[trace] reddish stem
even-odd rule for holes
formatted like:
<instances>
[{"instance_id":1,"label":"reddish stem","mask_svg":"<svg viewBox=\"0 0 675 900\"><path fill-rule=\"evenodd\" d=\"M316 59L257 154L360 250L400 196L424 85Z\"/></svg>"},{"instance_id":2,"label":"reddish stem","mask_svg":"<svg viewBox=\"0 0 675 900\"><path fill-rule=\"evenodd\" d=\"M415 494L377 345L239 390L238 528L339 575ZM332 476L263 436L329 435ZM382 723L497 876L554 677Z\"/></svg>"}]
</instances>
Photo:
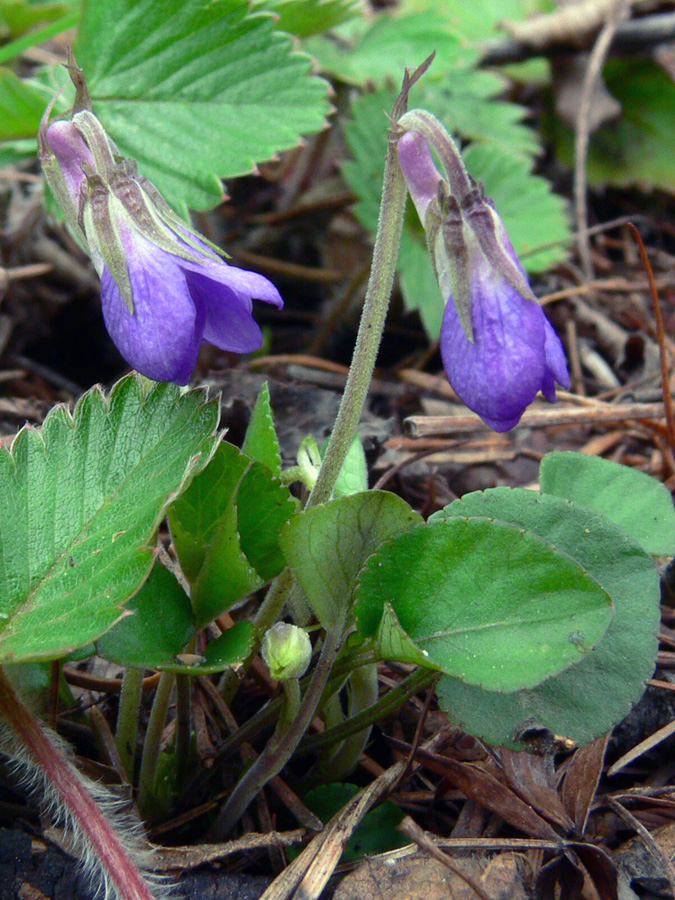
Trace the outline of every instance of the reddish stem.
<instances>
[{"instance_id":1,"label":"reddish stem","mask_svg":"<svg viewBox=\"0 0 675 900\"><path fill-rule=\"evenodd\" d=\"M668 442L671 452L675 456L675 416L673 408L673 401L670 386L670 379L667 355L665 332L658 294L652 268L643 242L640 233L633 223L629 222L627 224L637 243L642 263L648 278L653 304L656 322L657 337L660 353L662 388L667 425Z\"/></svg>"},{"instance_id":2,"label":"reddish stem","mask_svg":"<svg viewBox=\"0 0 675 900\"><path fill-rule=\"evenodd\" d=\"M4 718L21 745L33 768L37 768L45 781L58 796L59 805L78 827L99 862L104 879L114 887L120 900L156 900L114 829L97 804L70 763L65 759L39 721L22 703L0 666L0 716Z\"/></svg>"}]
</instances>

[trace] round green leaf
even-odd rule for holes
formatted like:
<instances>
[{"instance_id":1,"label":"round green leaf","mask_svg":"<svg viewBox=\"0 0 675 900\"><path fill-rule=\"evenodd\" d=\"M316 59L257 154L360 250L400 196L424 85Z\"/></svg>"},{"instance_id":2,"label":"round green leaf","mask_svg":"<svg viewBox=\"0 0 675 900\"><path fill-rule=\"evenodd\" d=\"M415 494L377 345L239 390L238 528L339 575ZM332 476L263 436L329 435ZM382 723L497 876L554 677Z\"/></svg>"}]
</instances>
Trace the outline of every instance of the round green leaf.
<instances>
[{"instance_id":1,"label":"round green leaf","mask_svg":"<svg viewBox=\"0 0 675 900\"><path fill-rule=\"evenodd\" d=\"M613 613L610 597L578 564L539 537L509 524L459 518L437 523L400 535L381 547L363 569L357 589L356 615L360 631L366 636L373 634L379 623L383 602L390 602L404 630L441 670L466 682L501 691L512 691L535 685L579 661L597 643L607 629Z\"/></svg>"},{"instance_id":2,"label":"round green leaf","mask_svg":"<svg viewBox=\"0 0 675 900\"><path fill-rule=\"evenodd\" d=\"M593 652L565 671L530 690L524 690L508 695L466 684L455 678L443 677L438 687L438 695L443 707L459 725L493 743L519 747L518 736L528 724L535 724L566 735L580 743L586 743L603 734L624 717L639 698L654 669L659 623L659 579L652 560L640 546L610 521L560 498L530 491L498 488L487 492L469 494L432 518L443 519L453 516L483 516L508 521L539 535L577 560L609 594L615 604L615 615L605 635Z\"/></svg>"},{"instance_id":3,"label":"round green leaf","mask_svg":"<svg viewBox=\"0 0 675 900\"><path fill-rule=\"evenodd\" d=\"M300 584L313 611L325 629L335 626L351 603L358 573L368 557L387 539L422 522L421 516L399 497L386 491L369 491L333 500L298 514L282 529L280 540L281 547Z\"/></svg>"},{"instance_id":4,"label":"round green leaf","mask_svg":"<svg viewBox=\"0 0 675 900\"><path fill-rule=\"evenodd\" d=\"M610 519L653 555L675 556L675 511L671 494L662 483L642 472L602 458L574 452L555 452L545 455L540 468L541 493L558 496L594 510Z\"/></svg>"}]
</instances>

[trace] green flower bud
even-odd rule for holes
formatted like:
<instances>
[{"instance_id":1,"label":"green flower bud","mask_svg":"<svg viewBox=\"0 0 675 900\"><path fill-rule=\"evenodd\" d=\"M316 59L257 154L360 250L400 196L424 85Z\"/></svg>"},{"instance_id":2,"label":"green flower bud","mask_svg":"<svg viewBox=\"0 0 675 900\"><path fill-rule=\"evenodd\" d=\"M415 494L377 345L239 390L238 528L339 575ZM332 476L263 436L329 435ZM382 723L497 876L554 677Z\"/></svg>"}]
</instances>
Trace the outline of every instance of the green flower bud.
<instances>
[{"instance_id":1,"label":"green flower bud","mask_svg":"<svg viewBox=\"0 0 675 900\"><path fill-rule=\"evenodd\" d=\"M294 678L300 678L307 670L312 654L312 647L308 633L303 629L294 625L285 623L277 623L265 633L262 641L261 652L262 657L269 669L272 677L279 682Z\"/></svg>"}]
</instances>

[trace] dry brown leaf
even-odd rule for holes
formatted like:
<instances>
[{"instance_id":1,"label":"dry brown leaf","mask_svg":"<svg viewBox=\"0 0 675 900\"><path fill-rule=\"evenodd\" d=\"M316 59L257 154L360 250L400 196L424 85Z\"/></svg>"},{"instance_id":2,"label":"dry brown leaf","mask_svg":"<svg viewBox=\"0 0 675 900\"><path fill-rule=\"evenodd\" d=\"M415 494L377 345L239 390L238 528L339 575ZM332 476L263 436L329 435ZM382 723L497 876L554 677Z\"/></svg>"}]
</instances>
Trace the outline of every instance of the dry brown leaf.
<instances>
[{"instance_id":1,"label":"dry brown leaf","mask_svg":"<svg viewBox=\"0 0 675 900\"><path fill-rule=\"evenodd\" d=\"M364 860L359 867L342 881L334 895L334 900L419 900L475 900L476 894L459 875L452 872L440 862L426 857L412 856L390 860ZM496 900L527 900L519 869L517 854L502 853L485 865L474 859L462 859L461 864L481 883L486 895Z\"/></svg>"}]
</instances>

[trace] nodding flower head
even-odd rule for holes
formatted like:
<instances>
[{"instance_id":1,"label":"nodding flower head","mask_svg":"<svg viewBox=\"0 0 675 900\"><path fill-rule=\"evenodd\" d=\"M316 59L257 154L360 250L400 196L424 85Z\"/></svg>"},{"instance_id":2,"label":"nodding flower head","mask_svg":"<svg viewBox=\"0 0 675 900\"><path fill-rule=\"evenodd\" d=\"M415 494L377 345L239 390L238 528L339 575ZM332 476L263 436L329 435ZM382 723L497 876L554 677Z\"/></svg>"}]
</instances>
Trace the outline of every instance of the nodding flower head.
<instances>
[{"instance_id":1,"label":"nodding flower head","mask_svg":"<svg viewBox=\"0 0 675 900\"><path fill-rule=\"evenodd\" d=\"M150 379L186 384L195 368L201 343L206 342L228 351L247 353L261 348L262 332L252 316L253 298L281 307L283 302L276 288L264 276L229 265L222 257L222 252L176 215L151 182L138 173L134 161L123 158L95 115L84 107L69 118L49 123L52 103L44 115L39 136L39 152L45 176L61 206L74 236L91 256L102 282L102 309L107 329L126 362Z\"/></svg>"},{"instance_id":2,"label":"nodding flower head","mask_svg":"<svg viewBox=\"0 0 675 900\"><path fill-rule=\"evenodd\" d=\"M556 400L555 385L569 387L569 375L562 345L533 293L495 206L465 169L457 148L440 124L427 112L414 110L400 118L399 125L407 129L398 140L398 155L401 169L424 227L434 269L445 303L440 340L441 353L448 380L460 398L496 431L507 431L515 426L540 389L551 403ZM428 143L432 143L446 171L447 179L437 170Z\"/></svg>"}]
</instances>

